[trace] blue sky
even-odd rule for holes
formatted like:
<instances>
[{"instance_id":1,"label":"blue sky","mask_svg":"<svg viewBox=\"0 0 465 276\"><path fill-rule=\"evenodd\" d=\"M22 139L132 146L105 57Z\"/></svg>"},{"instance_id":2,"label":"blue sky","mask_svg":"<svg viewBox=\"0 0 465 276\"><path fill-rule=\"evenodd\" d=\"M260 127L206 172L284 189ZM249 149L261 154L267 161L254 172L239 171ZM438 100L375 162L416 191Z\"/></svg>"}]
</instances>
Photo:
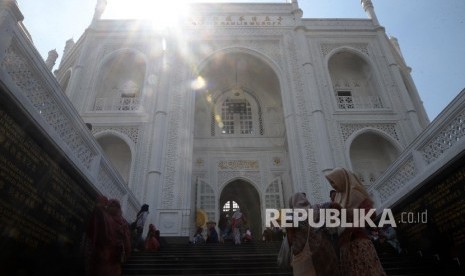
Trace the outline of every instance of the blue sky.
<instances>
[{"instance_id":1,"label":"blue sky","mask_svg":"<svg viewBox=\"0 0 465 276\"><path fill-rule=\"evenodd\" d=\"M434 119L465 86L465 0L372 0L377 15L380 22L386 29L387 34L398 38L406 62L412 69L412 76L421 97L430 120ZM66 40L73 37L76 42L90 22L93 15L96 0L16 0L25 18L24 23L31 35L35 45L41 55L46 58L49 50L56 49L60 57ZM299 0L299 6L304 12L304 18L368 18L360 5L360 0ZM134 0L108 0L108 7L119 1L134 4ZM152 1L176 3L176 0L152 0ZM284 2L286 1L270 1L253 1L255 2Z\"/></svg>"}]
</instances>

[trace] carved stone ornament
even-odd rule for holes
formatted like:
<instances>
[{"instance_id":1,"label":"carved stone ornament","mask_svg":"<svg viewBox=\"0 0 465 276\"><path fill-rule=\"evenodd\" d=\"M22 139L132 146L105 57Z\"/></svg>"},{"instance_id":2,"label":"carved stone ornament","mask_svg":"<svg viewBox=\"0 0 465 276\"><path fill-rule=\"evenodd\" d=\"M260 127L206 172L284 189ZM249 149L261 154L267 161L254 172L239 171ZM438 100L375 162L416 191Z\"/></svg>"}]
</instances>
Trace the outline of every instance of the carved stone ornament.
<instances>
[{"instance_id":1,"label":"carved stone ornament","mask_svg":"<svg viewBox=\"0 0 465 276\"><path fill-rule=\"evenodd\" d=\"M203 166L205 162L202 158L198 158L195 163L197 167L203 167Z\"/></svg>"},{"instance_id":2,"label":"carved stone ornament","mask_svg":"<svg viewBox=\"0 0 465 276\"><path fill-rule=\"evenodd\" d=\"M239 170L243 169L250 170L258 170L259 168L259 164L257 160L230 160L226 161L220 161L218 164L218 168L221 170Z\"/></svg>"},{"instance_id":3,"label":"carved stone ornament","mask_svg":"<svg viewBox=\"0 0 465 276\"><path fill-rule=\"evenodd\" d=\"M282 162L280 157L274 157L273 160L273 165L277 167L281 166L281 164Z\"/></svg>"}]
</instances>

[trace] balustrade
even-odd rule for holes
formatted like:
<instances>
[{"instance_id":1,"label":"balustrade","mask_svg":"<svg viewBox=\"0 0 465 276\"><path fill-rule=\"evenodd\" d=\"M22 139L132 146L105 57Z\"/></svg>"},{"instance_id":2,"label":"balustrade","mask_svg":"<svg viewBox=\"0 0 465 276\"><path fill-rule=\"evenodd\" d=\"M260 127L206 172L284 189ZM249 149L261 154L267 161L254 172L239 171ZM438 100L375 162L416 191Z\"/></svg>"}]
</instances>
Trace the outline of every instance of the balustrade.
<instances>
[{"instance_id":1,"label":"balustrade","mask_svg":"<svg viewBox=\"0 0 465 276\"><path fill-rule=\"evenodd\" d=\"M383 108L383 105L379 96L366 96L362 97L350 96L338 96L336 97L337 99L338 109L345 109L343 110L352 109L378 109Z\"/></svg>"},{"instance_id":2,"label":"balustrade","mask_svg":"<svg viewBox=\"0 0 465 276\"><path fill-rule=\"evenodd\" d=\"M114 97L112 98L109 97L105 98L96 98L93 111L135 111L139 110L140 104L140 98L136 97Z\"/></svg>"}]
</instances>

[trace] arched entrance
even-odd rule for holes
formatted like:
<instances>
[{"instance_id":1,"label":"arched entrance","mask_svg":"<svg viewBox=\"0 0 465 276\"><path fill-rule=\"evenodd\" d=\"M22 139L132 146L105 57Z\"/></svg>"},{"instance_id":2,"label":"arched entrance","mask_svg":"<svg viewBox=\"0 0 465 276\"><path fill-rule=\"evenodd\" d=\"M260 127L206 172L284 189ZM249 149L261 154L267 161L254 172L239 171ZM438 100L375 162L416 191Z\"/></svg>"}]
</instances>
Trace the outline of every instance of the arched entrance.
<instances>
[{"instance_id":1,"label":"arched entrance","mask_svg":"<svg viewBox=\"0 0 465 276\"><path fill-rule=\"evenodd\" d=\"M400 155L400 150L390 141L375 131L367 130L357 136L350 145L349 152L350 161L352 166L352 170L357 174L363 184L368 187L373 184L396 159Z\"/></svg>"},{"instance_id":2,"label":"arched entrance","mask_svg":"<svg viewBox=\"0 0 465 276\"><path fill-rule=\"evenodd\" d=\"M125 141L118 137L114 135L109 134L97 138L98 142L109 159L115 167L127 184L129 183L129 179L131 166L131 162L132 156L130 148Z\"/></svg>"},{"instance_id":3,"label":"arched entrance","mask_svg":"<svg viewBox=\"0 0 465 276\"><path fill-rule=\"evenodd\" d=\"M281 87L277 66L261 54L247 49L233 48L214 53L199 66L199 71L194 72L205 81L205 86L195 91L195 107L193 111L194 131L192 172L209 182L212 188L210 194L205 190L197 193L197 207L205 211L210 216L220 220L224 205L228 202L227 210L232 213L234 209L233 202L246 214L251 232L255 239L259 238L264 225L261 212L262 208L280 207L282 188L281 181L273 189L261 191L258 187L263 187L272 183L262 183L261 179L274 179L288 173L289 169L287 159L288 155ZM271 168L263 156L268 156L274 160ZM253 183L240 177L244 175L259 181ZM231 180L231 176L238 176Z\"/></svg>"},{"instance_id":4,"label":"arched entrance","mask_svg":"<svg viewBox=\"0 0 465 276\"><path fill-rule=\"evenodd\" d=\"M247 227L249 227L252 233L254 239L260 238L262 229L260 196L256 189L248 182L241 179L237 179L226 185L223 190L220 197L220 217L224 212L230 216L235 208L239 207L246 217L247 221ZM233 202L237 204L229 204ZM224 206L226 210L222 210Z\"/></svg>"}]
</instances>

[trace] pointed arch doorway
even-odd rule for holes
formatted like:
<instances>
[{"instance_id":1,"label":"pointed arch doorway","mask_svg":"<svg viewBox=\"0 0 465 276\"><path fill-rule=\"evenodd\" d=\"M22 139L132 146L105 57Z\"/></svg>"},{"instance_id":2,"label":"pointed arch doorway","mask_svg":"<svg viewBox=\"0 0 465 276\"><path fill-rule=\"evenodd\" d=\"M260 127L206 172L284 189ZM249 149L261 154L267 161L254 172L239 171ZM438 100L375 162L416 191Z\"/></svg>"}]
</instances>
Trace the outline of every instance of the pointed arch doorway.
<instances>
[{"instance_id":1,"label":"pointed arch doorway","mask_svg":"<svg viewBox=\"0 0 465 276\"><path fill-rule=\"evenodd\" d=\"M241 179L237 179L227 184L222 190L220 198L220 217L224 213L228 216L232 216L232 214L238 207L245 214L247 221L246 225L249 227L255 240L261 236L262 227L261 214L261 208L260 197L258 192L253 185L246 181Z\"/></svg>"}]
</instances>

